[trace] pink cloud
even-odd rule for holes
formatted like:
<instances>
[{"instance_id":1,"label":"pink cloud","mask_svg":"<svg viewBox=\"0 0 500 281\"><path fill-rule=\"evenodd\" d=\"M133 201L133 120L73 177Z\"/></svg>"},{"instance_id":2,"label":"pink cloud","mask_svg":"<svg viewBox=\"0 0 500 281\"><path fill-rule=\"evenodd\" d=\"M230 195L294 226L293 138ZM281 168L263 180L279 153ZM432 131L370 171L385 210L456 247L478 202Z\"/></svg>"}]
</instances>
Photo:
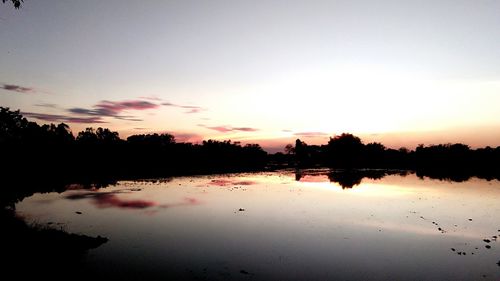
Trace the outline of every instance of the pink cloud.
<instances>
[{"instance_id":1,"label":"pink cloud","mask_svg":"<svg viewBox=\"0 0 500 281\"><path fill-rule=\"evenodd\" d=\"M224 126L215 126L213 127L205 127L205 128L225 133L226 132L231 132L232 130L232 128Z\"/></svg>"},{"instance_id":2,"label":"pink cloud","mask_svg":"<svg viewBox=\"0 0 500 281\"><path fill-rule=\"evenodd\" d=\"M179 106L182 108L187 109L189 110L184 113L197 113L203 110L201 107L197 106Z\"/></svg>"},{"instance_id":3,"label":"pink cloud","mask_svg":"<svg viewBox=\"0 0 500 281\"><path fill-rule=\"evenodd\" d=\"M180 105L169 102L165 102L161 104L165 106L176 107L186 109L188 110L183 113L191 114L194 113L198 113L204 110L206 110L205 109L199 106L187 105Z\"/></svg>"},{"instance_id":4,"label":"pink cloud","mask_svg":"<svg viewBox=\"0 0 500 281\"><path fill-rule=\"evenodd\" d=\"M154 109L159 107L159 105L148 101L138 100L112 101L108 101L104 100L94 105L92 109L82 108L72 108L68 109L69 112L75 114L89 116L96 116L100 118L105 117L113 117L117 119L132 121L143 121L135 117L131 116L122 115L122 112L134 110L134 111L143 110Z\"/></svg>"},{"instance_id":5,"label":"pink cloud","mask_svg":"<svg viewBox=\"0 0 500 281\"><path fill-rule=\"evenodd\" d=\"M252 132L257 131L259 130L255 128L245 127L240 127L222 126L206 126L202 124L199 124L198 126L213 130L224 133L237 131L248 132Z\"/></svg>"},{"instance_id":6,"label":"pink cloud","mask_svg":"<svg viewBox=\"0 0 500 281\"><path fill-rule=\"evenodd\" d=\"M300 132L298 133L294 133L295 136L310 137L321 137L330 135L328 133L320 132Z\"/></svg>"},{"instance_id":7,"label":"pink cloud","mask_svg":"<svg viewBox=\"0 0 500 281\"><path fill-rule=\"evenodd\" d=\"M143 110L157 108L159 105L146 101L137 100L119 101L121 102L108 101L104 100L94 106L97 110L105 113L109 113L111 115L116 115L126 110Z\"/></svg>"},{"instance_id":8,"label":"pink cloud","mask_svg":"<svg viewBox=\"0 0 500 281\"><path fill-rule=\"evenodd\" d=\"M190 133L171 133L175 138L177 142L189 142L193 143L200 142L204 139L203 138L201 135Z\"/></svg>"}]
</instances>

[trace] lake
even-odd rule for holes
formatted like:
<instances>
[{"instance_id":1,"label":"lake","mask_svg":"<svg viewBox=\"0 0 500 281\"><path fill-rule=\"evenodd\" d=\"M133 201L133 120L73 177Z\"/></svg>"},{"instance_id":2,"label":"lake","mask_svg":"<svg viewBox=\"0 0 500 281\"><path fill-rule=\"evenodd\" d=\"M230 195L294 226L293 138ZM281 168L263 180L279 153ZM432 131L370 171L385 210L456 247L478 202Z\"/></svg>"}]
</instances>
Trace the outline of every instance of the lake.
<instances>
[{"instance_id":1,"label":"lake","mask_svg":"<svg viewBox=\"0 0 500 281\"><path fill-rule=\"evenodd\" d=\"M342 175L319 169L297 172L290 170L272 172L180 177L158 180L124 181L102 188L86 189L79 185L70 185L65 192L36 194L16 204L16 210L27 222L61 228L68 232L109 238L108 242L93 250L89 250L79 266L86 272L113 279L236 280L500 280L500 246L496 241L500 231L500 182L473 178L464 182L443 181L426 178L422 179L411 173L393 173L388 175L351 178L341 182Z\"/></svg>"}]
</instances>

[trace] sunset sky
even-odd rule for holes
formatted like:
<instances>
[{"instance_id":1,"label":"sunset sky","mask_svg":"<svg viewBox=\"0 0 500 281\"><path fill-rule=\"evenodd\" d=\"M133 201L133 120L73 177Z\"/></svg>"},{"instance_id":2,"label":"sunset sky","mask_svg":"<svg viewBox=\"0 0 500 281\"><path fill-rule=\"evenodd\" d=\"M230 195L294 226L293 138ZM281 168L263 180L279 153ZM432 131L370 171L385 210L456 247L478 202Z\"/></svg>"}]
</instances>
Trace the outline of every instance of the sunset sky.
<instances>
[{"instance_id":1,"label":"sunset sky","mask_svg":"<svg viewBox=\"0 0 500 281\"><path fill-rule=\"evenodd\" d=\"M124 1L43 1L25 0L21 9L16 10L11 3L0 4L0 105L20 110L29 119L40 123L67 122L75 134L86 127L106 127L119 132L122 139L132 134L169 132L179 140L196 142L210 138L259 143L269 151L276 151L299 138L310 144L326 143L329 136L350 131L366 141L380 141L390 147L414 147L419 143L463 142L474 146L500 146L500 1L292 1L213 1Z\"/></svg>"}]
</instances>

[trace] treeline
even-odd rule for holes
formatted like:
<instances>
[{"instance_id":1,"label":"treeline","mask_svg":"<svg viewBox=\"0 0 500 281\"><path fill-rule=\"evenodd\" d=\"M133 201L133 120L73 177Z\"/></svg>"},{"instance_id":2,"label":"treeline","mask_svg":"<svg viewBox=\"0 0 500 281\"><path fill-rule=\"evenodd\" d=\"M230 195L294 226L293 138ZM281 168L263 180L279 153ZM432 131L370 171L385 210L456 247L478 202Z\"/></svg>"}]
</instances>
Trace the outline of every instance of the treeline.
<instances>
[{"instance_id":1,"label":"treeline","mask_svg":"<svg viewBox=\"0 0 500 281\"><path fill-rule=\"evenodd\" d=\"M102 180L147 177L163 177L188 174L201 174L261 170L271 167L290 167L297 168L326 167L349 170L360 169L394 169L415 170L419 176L429 176L442 179L463 180L476 176L487 179L500 178L500 147L472 149L464 144L445 144L426 146L420 145L414 150L404 148L396 149L387 148L383 144L375 142L364 144L361 139L351 134L344 134L332 137L326 145L309 145L297 138L295 145L290 144L285 147L285 153L277 153L269 155L257 144L242 145L238 142L210 140L197 144L176 141L174 136L169 134L154 134L132 135L125 140L120 138L118 133L105 128L88 128L74 136L67 124L39 125L24 118L19 112L0 107L0 152L2 156L2 174L6 177L18 177L38 180L46 176L58 180L83 181L91 179Z\"/></svg>"},{"instance_id":2,"label":"treeline","mask_svg":"<svg viewBox=\"0 0 500 281\"><path fill-rule=\"evenodd\" d=\"M273 160L277 162L287 162L299 168L318 167L322 166L340 169L398 169L415 170L419 176L428 176L433 178L448 179L459 181L475 176L487 179L500 178L500 146L495 148L488 147L476 149L472 149L466 144L444 144L425 146L420 144L414 151L406 148L395 149L387 148L382 144L376 142L365 144L357 137L351 134L343 134L331 138L326 145L309 145L297 138L295 145L286 145L285 154L280 153L273 156Z\"/></svg>"},{"instance_id":3,"label":"treeline","mask_svg":"<svg viewBox=\"0 0 500 281\"><path fill-rule=\"evenodd\" d=\"M157 134L135 135L129 137L125 140L120 138L118 133L105 128L88 128L74 136L68 125L63 123L56 125L39 125L24 118L19 111L13 111L8 108L0 107L0 152L2 156L2 174L8 177L14 176L22 179L47 176L83 180L89 179L110 178L164 177L174 175L256 170L263 169L267 162L267 153L257 144L242 145L236 142L211 140L205 141L199 144L176 142L174 136L167 134Z\"/></svg>"}]
</instances>

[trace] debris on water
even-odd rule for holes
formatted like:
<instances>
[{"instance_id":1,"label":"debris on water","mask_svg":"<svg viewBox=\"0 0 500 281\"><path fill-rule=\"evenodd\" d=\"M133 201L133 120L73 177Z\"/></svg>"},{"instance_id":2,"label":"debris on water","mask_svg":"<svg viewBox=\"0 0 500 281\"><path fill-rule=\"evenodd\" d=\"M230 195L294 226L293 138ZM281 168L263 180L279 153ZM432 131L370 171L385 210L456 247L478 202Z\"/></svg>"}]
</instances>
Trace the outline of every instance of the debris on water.
<instances>
[{"instance_id":1,"label":"debris on water","mask_svg":"<svg viewBox=\"0 0 500 281\"><path fill-rule=\"evenodd\" d=\"M238 210L241 212L246 210L242 208L241 208Z\"/></svg>"},{"instance_id":2,"label":"debris on water","mask_svg":"<svg viewBox=\"0 0 500 281\"><path fill-rule=\"evenodd\" d=\"M499 262L498 260L497 265L500 266L500 261Z\"/></svg>"},{"instance_id":3,"label":"debris on water","mask_svg":"<svg viewBox=\"0 0 500 281\"><path fill-rule=\"evenodd\" d=\"M487 249L491 249L491 246L490 245L486 245L485 248Z\"/></svg>"},{"instance_id":4,"label":"debris on water","mask_svg":"<svg viewBox=\"0 0 500 281\"><path fill-rule=\"evenodd\" d=\"M54 223L52 222L47 222L47 225L52 225Z\"/></svg>"},{"instance_id":5,"label":"debris on water","mask_svg":"<svg viewBox=\"0 0 500 281\"><path fill-rule=\"evenodd\" d=\"M79 211L76 211L75 213L80 215L81 214L83 213Z\"/></svg>"},{"instance_id":6,"label":"debris on water","mask_svg":"<svg viewBox=\"0 0 500 281\"><path fill-rule=\"evenodd\" d=\"M456 250L455 248L451 248L451 249L454 253Z\"/></svg>"},{"instance_id":7,"label":"debris on water","mask_svg":"<svg viewBox=\"0 0 500 281\"><path fill-rule=\"evenodd\" d=\"M472 219L470 218L467 220L472 221Z\"/></svg>"},{"instance_id":8,"label":"debris on water","mask_svg":"<svg viewBox=\"0 0 500 281\"><path fill-rule=\"evenodd\" d=\"M240 270L240 273L245 275L249 275L250 273L245 270Z\"/></svg>"},{"instance_id":9,"label":"debris on water","mask_svg":"<svg viewBox=\"0 0 500 281\"><path fill-rule=\"evenodd\" d=\"M484 242L489 243L492 241L488 239L483 239Z\"/></svg>"}]
</instances>

